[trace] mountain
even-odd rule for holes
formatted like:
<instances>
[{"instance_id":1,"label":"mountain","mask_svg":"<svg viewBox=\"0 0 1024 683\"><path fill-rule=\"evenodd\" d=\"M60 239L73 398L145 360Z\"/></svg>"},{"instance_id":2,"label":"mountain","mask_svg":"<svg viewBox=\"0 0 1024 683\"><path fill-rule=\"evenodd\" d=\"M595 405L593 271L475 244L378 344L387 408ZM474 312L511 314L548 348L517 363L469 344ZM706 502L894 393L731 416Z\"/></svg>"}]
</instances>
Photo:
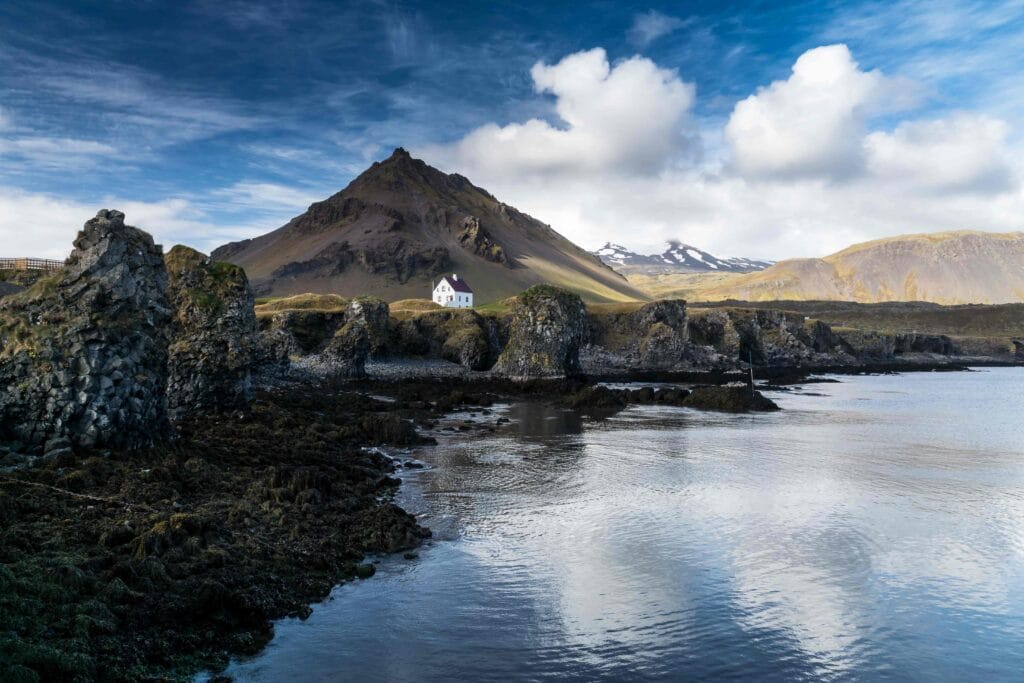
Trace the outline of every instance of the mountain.
<instances>
[{"instance_id":1,"label":"mountain","mask_svg":"<svg viewBox=\"0 0 1024 683\"><path fill-rule=\"evenodd\" d=\"M750 272L763 269L771 265L771 262L744 258L731 258L721 259L692 246L674 240L668 242L668 247L663 253L655 255L642 255L631 251L620 245L609 242L593 253L610 266L626 273L683 272L687 273L706 272Z\"/></svg>"},{"instance_id":2,"label":"mountain","mask_svg":"<svg viewBox=\"0 0 1024 683\"><path fill-rule=\"evenodd\" d=\"M718 278L700 283L691 280L675 292L696 300L714 301L730 299L749 301L793 300L838 300L871 303L893 301L924 301L945 304L1024 302L1024 232L990 233L971 231L954 231L941 233L906 235L857 244L824 258L796 259L782 261L762 271Z\"/></svg>"},{"instance_id":3,"label":"mountain","mask_svg":"<svg viewBox=\"0 0 1024 683\"><path fill-rule=\"evenodd\" d=\"M372 294L391 301L406 298L430 298L433 282L445 274L456 273L473 288L477 303L487 303L519 293L533 285L547 282L575 291L587 300L600 302L642 300L647 297L609 267L543 223L503 203L461 175L443 173L399 148L387 160L376 162L336 195L315 204L280 228L257 238L225 245L213 251L213 258L243 266L259 295L289 295L303 293Z\"/></svg>"}]
</instances>

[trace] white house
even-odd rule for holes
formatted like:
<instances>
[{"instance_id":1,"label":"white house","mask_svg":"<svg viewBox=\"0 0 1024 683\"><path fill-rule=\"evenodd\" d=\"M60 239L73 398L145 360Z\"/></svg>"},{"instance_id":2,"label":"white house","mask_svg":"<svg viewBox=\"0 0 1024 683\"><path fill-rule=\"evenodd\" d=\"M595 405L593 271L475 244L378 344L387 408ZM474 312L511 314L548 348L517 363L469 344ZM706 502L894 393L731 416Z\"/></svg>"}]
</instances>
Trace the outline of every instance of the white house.
<instances>
[{"instance_id":1,"label":"white house","mask_svg":"<svg viewBox=\"0 0 1024 683\"><path fill-rule=\"evenodd\" d=\"M434 302L446 307L463 308L471 308L473 304L473 291L464 280L460 280L454 272L452 275L443 277L434 289L432 298Z\"/></svg>"}]
</instances>

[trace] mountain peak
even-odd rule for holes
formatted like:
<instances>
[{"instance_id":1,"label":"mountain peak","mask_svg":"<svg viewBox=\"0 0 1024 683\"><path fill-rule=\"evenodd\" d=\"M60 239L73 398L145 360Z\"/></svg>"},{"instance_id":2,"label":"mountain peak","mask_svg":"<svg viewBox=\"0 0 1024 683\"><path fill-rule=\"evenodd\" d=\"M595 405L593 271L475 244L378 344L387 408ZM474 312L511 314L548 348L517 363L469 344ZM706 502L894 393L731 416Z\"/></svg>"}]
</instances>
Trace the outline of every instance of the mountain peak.
<instances>
[{"instance_id":1,"label":"mountain peak","mask_svg":"<svg viewBox=\"0 0 1024 683\"><path fill-rule=\"evenodd\" d=\"M480 302L502 299L545 281L568 287L595 301L642 300L645 295L584 251L541 222L502 203L461 175L445 173L399 147L387 158L374 163L343 190L318 203L277 230L257 238L220 247L214 257L243 266L259 294L279 295L313 292L353 296L370 292L388 299L419 298L431 295L431 282L444 273L457 272L471 282Z\"/></svg>"}]
</instances>

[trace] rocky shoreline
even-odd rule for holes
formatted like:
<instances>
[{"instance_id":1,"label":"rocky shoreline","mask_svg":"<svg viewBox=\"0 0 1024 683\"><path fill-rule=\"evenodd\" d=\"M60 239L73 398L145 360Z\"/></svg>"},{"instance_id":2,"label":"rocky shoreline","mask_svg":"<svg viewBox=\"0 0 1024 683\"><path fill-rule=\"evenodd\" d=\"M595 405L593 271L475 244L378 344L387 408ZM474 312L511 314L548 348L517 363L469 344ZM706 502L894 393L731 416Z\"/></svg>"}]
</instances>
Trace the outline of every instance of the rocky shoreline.
<instances>
[{"instance_id":1,"label":"rocky shoreline","mask_svg":"<svg viewBox=\"0 0 1024 683\"><path fill-rule=\"evenodd\" d=\"M186 680L197 671L221 668L231 656L257 651L271 637L273 619L304 614L336 584L373 574L366 554L409 551L431 533L393 502L396 469L405 465L378 447L406 448L429 442L422 434L449 412L523 400L544 400L599 419L637 403L731 412L778 410L775 403L747 384L752 360L755 377L778 385L806 381L810 372L882 372L966 368L946 337L876 335L853 342L821 323L763 311L714 311L691 315L683 301L660 301L621 310L587 309L575 294L547 286L534 287L513 301L507 314L441 311L393 316L388 304L368 296L351 300L319 295L257 307L244 271L180 246L165 254L147 233L127 225L119 212L105 210L86 223L64 268L0 300L0 619L0 680ZM464 429L494 429L483 420ZM629 389L607 384L636 381Z\"/></svg>"}]
</instances>

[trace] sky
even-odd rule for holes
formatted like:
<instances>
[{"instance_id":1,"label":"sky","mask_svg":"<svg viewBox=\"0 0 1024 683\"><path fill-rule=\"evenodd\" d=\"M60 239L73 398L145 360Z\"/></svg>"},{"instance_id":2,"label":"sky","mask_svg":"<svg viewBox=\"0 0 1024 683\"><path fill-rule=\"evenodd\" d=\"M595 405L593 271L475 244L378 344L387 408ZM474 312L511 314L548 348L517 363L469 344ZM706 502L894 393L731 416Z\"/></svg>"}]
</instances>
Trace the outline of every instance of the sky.
<instances>
[{"instance_id":1,"label":"sky","mask_svg":"<svg viewBox=\"0 0 1024 683\"><path fill-rule=\"evenodd\" d=\"M75 2L8 0L0 4L0 256L65 256L81 224L101 208L117 208L164 244L185 243L203 250L272 230L334 192L398 145L447 172L457 172L592 250L609 240L646 254L674 238L720 255L776 259L825 255L855 242L898 234L959 229L1018 231L1024 223L1024 69L1024 1L766 2L325 2L321 0L103 0Z\"/></svg>"}]
</instances>

